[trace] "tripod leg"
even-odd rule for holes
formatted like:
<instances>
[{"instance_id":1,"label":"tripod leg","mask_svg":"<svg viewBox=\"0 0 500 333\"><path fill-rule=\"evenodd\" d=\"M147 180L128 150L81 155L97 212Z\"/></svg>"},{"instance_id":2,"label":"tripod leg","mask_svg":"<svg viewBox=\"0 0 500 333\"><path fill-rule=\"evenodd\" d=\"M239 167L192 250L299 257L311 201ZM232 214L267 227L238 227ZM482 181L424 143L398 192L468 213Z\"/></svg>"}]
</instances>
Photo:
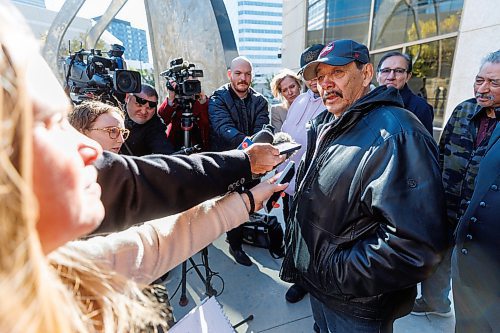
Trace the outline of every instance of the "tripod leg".
<instances>
[{"instance_id":1,"label":"tripod leg","mask_svg":"<svg viewBox=\"0 0 500 333\"><path fill-rule=\"evenodd\" d=\"M186 296L186 277L187 263L185 260L182 264L182 270L181 289L181 294L179 302L180 307L181 306L185 306L188 304L188 300Z\"/></svg>"},{"instance_id":2,"label":"tripod leg","mask_svg":"<svg viewBox=\"0 0 500 333\"><path fill-rule=\"evenodd\" d=\"M208 297L213 296L217 295L216 289L212 288L211 281L211 272L209 267L208 256L208 248L205 247L202 251L201 255L202 255L203 260L205 268L205 278L206 276L205 285L206 293L205 293Z\"/></svg>"},{"instance_id":3,"label":"tripod leg","mask_svg":"<svg viewBox=\"0 0 500 333\"><path fill-rule=\"evenodd\" d=\"M233 324L233 328L236 328L240 326L245 323L254 319L254 317L252 314L250 315L246 318L238 323L234 325Z\"/></svg>"}]
</instances>

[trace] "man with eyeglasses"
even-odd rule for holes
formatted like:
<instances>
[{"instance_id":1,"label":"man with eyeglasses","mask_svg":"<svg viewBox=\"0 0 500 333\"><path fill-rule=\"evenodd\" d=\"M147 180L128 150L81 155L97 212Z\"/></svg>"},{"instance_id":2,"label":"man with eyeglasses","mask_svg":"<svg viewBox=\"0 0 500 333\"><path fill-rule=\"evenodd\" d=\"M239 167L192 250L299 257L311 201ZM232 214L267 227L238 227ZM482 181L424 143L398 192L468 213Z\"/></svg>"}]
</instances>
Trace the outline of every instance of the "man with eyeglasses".
<instances>
[{"instance_id":1,"label":"man with eyeglasses","mask_svg":"<svg viewBox=\"0 0 500 333\"><path fill-rule=\"evenodd\" d=\"M392 51L383 55L378 65L376 78L379 85L383 85L395 87L399 92L403 100L404 107L415 115L427 129L432 136L433 134L433 127L434 111L431 105L426 102L426 100L414 94L407 84L412 76L412 62L409 56L396 51Z\"/></svg>"},{"instance_id":2,"label":"man with eyeglasses","mask_svg":"<svg viewBox=\"0 0 500 333\"><path fill-rule=\"evenodd\" d=\"M403 109L400 94L392 87L381 86L370 92L370 85L374 72L367 47L352 40L336 40L326 45L317 59L306 65L302 76L307 80L317 78L319 91L327 110L312 120L307 131L308 145L298 170L295 192L286 234L286 253L279 276L286 282L300 283L309 293L313 317L321 332L348 332L367 333L392 332L394 319L410 313L416 294L416 284L427 277L439 262L447 237L444 219L443 191L436 155L436 144L423 125L409 112Z\"/></svg>"},{"instance_id":3,"label":"man with eyeglasses","mask_svg":"<svg viewBox=\"0 0 500 333\"><path fill-rule=\"evenodd\" d=\"M166 126L157 114L158 94L153 86L146 84L142 84L141 93L134 93L126 94L125 101L126 114L125 121L126 128L130 130L130 134L120 150L120 153L128 155L139 156L154 154L170 154L175 151L167 139L166 134Z\"/></svg>"}]
</instances>

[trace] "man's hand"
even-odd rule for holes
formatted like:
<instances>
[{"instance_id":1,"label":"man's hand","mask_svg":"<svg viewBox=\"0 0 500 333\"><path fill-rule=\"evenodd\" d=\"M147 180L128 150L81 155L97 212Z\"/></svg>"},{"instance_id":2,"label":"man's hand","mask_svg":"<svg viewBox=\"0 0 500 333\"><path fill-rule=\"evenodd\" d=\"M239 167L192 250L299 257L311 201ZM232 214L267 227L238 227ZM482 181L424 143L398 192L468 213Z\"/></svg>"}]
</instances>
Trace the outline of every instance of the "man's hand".
<instances>
[{"instance_id":1,"label":"man's hand","mask_svg":"<svg viewBox=\"0 0 500 333\"><path fill-rule=\"evenodd\" d=\"M199 95L198 102L201 104L205 104L207 101L207 97L204 91L203 92L203 89Z\"/></svg>"},{"instance_id":2,"label":"man's hand","mask_svg":"<svg viewBox=\"0 0 500 333\"><path fill-rule=\"evenodd\" d=\"M279 155L279 150L270 144L256 143L249 147L244 150L249 157L250 162L251 166L251 170L252 174L258 175L263 174L270 171L285 160L286 156L284 155Z\"/></svg>"}]
</instances>

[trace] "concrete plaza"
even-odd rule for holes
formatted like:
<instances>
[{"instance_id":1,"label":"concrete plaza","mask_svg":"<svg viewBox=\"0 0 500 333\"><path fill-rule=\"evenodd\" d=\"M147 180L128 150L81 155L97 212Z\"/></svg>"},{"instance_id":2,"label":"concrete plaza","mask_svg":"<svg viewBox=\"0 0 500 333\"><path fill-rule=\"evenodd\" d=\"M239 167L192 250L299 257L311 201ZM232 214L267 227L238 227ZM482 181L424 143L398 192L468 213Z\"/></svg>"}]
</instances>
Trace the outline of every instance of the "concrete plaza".
<instances>
[{"instance_id":1,"label":"concrete plaza","mask_svg":"<svg viewBox=\"0 0 500 333\"><path fill-rule=\"evenodd\" d=\"M244 245L245 250L254 263L250 268L237 264L228 252L228 246L223 235L208 248L209 260L209 265L212 271L220 273L211 279L213 287L218 293L222 292L217 298L228 318L233 325L237 324L249 315L253 315L254 319L238 327L236 331L240 333L247 332L292 333L312 332L313 320L309 304L308 295L301 301L295 304L286 303L284 296L290 285L280 280L278 276L281 263L281 259L273 259L267 250ZM174 298L170 301L174 308L174 314L177 319L181 318L205 298L205 287L193 268L187 272L187 297L189 301L188 305L184 307L179 306L180 289L174 294L181 281L181 267L179 266L170 273L166 286L170 294ZM409 315L396 321L394 328L394 333L452 333L454 329L454 318L443 318L435 316L419 316ZM200 255L196 254L193 258L196 263L201 263ZM203 266L199 268L204 272Z\"/></svg>"}]
</instances>

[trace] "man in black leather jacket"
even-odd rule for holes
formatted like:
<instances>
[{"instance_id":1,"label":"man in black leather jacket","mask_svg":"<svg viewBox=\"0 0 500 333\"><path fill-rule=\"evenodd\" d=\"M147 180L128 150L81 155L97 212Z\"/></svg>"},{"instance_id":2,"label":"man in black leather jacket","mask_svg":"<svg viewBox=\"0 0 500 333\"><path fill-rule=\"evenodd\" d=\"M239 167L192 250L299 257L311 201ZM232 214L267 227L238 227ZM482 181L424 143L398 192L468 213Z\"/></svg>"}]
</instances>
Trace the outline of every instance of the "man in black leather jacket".
<instances>
[{"instance_id":1,"label":"man in black leather jacket","mask_svg":"<svg viewBox=\"0 0 500 333\"><path fill-rule=\"evenodd\" d=\"M280 275L284 281L301 283L311 294L311 303L314 319L322 332L392 332L393 319L410 313L416 294L416 284L432 273L449 241L446 231L443 192L435 142L426 129L413 114L404 109L401 97L395 88L382 86L370 92L369 86L374 74L367 47L352 40L339 40L329 43L322 51L318 59L307 65L304 71L305 80L317 77L319 90L327 110L313 120L308 131L307 151L298 170L296 192L292 205L286 239L287 249Z\"/></svg>"},{"instance_id":2,"label":"man in black leather jacket","mask_svg":"<svg viewBox=\"0 0 500 333\"><path fill-rule=\"evenodd\" d=\"M208 109L210 125L210 134L211 150L216 151L224 151L237 148L245 138L253 135L262 130L264 125L269 124L269 113L267 100L250 86L252 81L252 64L246 57L238 57L232 60L228 75L230 82L217 89L210 98ZM242 249L243 235L243 227L241 226L228 232L227 237L230 247L230 253L235 259L239 263L246 266L251 266L252 262Z\"/></svg>"}]
</instances>

